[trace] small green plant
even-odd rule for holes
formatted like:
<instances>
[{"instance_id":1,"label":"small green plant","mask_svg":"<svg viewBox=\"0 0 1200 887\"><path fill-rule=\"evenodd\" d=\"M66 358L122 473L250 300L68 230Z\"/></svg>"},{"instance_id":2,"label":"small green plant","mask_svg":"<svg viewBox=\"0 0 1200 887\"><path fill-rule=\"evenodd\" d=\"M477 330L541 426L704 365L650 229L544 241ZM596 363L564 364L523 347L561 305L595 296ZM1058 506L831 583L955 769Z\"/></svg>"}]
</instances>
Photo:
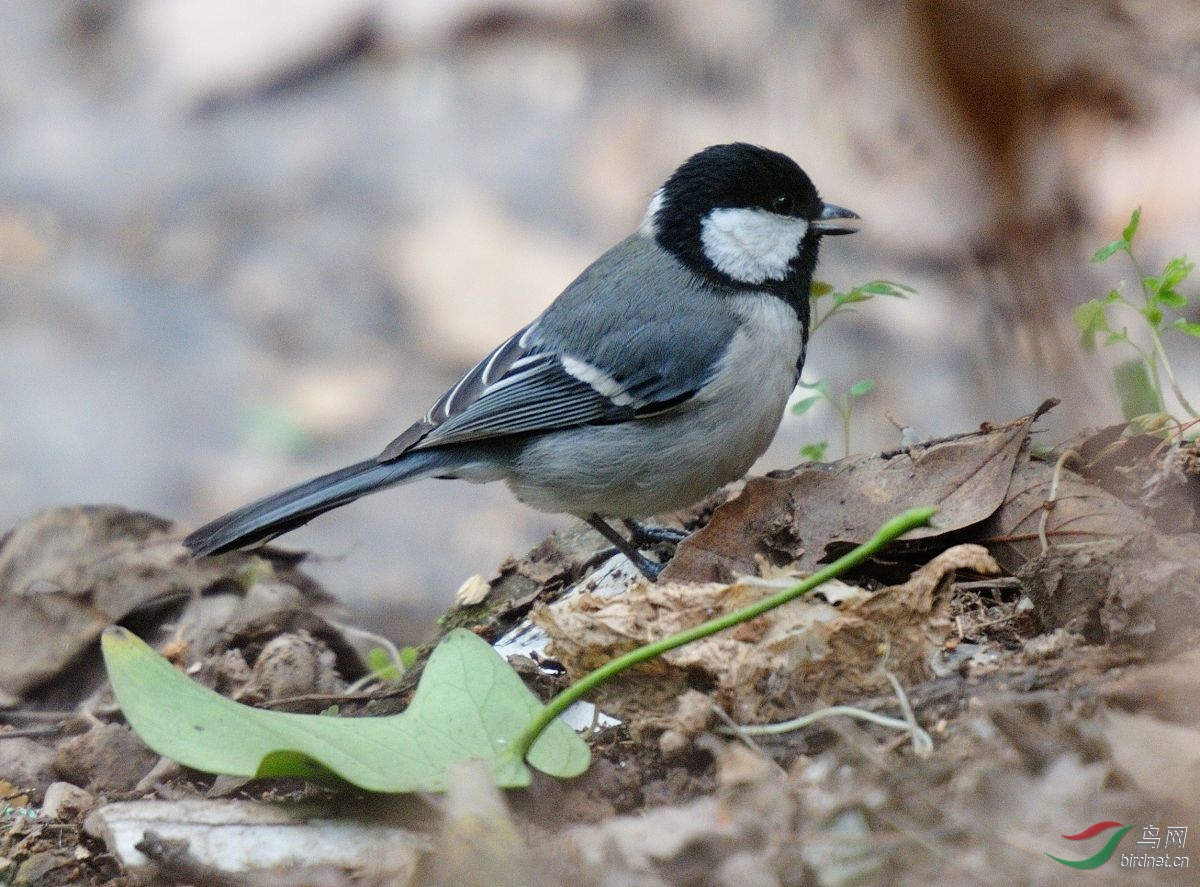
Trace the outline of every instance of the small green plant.
<instances>
[{"instance_id":1,"label":"small green plant","mask_svg":"<svg viewBox=\"0 0 1200 887\"><path fill-rule=\"evenodd\" d=\"M412 647L405 647L398 650L388 641L386 644L370 648L367 654L365 674L347 686L346 692L351 694L361 692L372 684L397 682L416 660L419 651Z\"/></svg>"},{"instance_id":2,"label":"small green plant","mask_svg":"<svg viewBox=\"0 0 1200 887\"><path fill-rule=\"evenodd\" d=\"M848 456L850 452L850 435L852 416L855 402L873 390L875 386L874 379L864 378L853 383L846 391L839 394L831 393L826 379L820 379L813 383L798 382L800 388L813 392L795 403L791 410L797 415L805 413L820 401L827 401L838 414L841 421L843 456ZM811 461L822 461L828 447L827 443L822 442L802 447L802 454Z\"/></svg>"},{"instance_id":3,"label":"small green plant","mask_svg":"<svg viewBox=\"0 0 1200 887\"><path fill-rule=\"evenodd\" d=\"M883 296L903 299L916 292L912 287L884 280L876 280L843 292L834 290L832 285L818 281L813 283L810 290L811 315L810 338L834 316L855 310L853 306ZM850 454L850 432L855 402L875 388L874 379L866 378L855 382L844 392L834 392L827 379L819 379L811 383L801 381L798 386L812 393L796 402L792 407L792 413L799 415L805 413L821 401L828 402L840 416L842 431L843 457ZM802 458L813 462L825 461L829 443L822 441L805 445L801 450Z\"/></svg>"},{"instance_id":4,"label":"small green plant","mask_svg":"<svg viewBox=\"0 0 1200 887\"><path fill-rule=\"evenodd\" d=\"M383 682L394 682L400 679L407 665L402 659L399 663L393 660L391 653L383 647L373 647L368 651L367 660L368 670L376 680Z\"/></svg>"},{"instance_id":5,"label":"small green plant","mask_svg":"<svg viewBox=\"0 0 1200 887\"><path fill-rule=\"evenodd\" d=\"M1182 424L1167 412L1165 394L1169 390L1182 410L1194 420L1200 417L1181 389L1162 340L1164 335L1176 332L1200 339L1200 325L1176 314L1189 308L1189 298L1178 290L1196 266L1185 257L1171 258L1158 275L1147 275L1133 249L1133 243L1140 223L1141 207L1133 212L1120 237L1100 249L1092 256L1092 262L1102 262L1121 252L1127 256L1137 277L1140 297L1129 298L1120 288L1112 289L1102 299L1093 299L1075 309L1074 321L1081 334L1081 345L1088 354L1096 351L1098 337L1103 336L1103 345L1124 344L1135 352L1136 357L1117 366L1114 372L1114 382L1125 419L1140 430L1149 431ZM1149 342L1148 346L1137 343L1118 315L1129 311L1142 319Z\"/></svg>"},{"instance_id":6,"label":"small green plant","mask_svg":"<svg viewBox=\"0 0 1200 887\"><path fill-rule=\"evenodd\" d=\"M838 314L856 310L851 306L873 300L877 297L882 296L904 299L916 293L915 289L906 285L884 280L876 280L853 288L845 292L835 291L832 285L819 281L814 281L810 290L810 301L812 308L812 315L809 334L813 336L821 326Z\"/></svg>"},{"instance_id":7,"label":"small green plant","mask_svg":"<svg viewBox=\"0 0 1200 887\"><path fill-rule=\"evenodd\" d=\"M801 449L800 453L802 458L807 461L814 462L824 462L828 448L828 442L822 441L804 445Z\"/></svg>"}]
</instances>

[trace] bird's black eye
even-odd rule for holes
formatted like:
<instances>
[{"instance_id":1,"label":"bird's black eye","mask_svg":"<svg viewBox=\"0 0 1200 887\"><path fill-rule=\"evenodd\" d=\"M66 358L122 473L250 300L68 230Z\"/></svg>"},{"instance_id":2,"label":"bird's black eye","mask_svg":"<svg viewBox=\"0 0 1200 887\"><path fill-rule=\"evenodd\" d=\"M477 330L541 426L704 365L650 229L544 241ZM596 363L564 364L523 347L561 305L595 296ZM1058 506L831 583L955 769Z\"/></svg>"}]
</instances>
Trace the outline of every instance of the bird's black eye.
<instances>
[{"instance_id":1,"label":"bird's black eye","mask_svg":"<svg viewBox=\"0 0 1200 887\"><path fill-rule=\"evenodd\" d=\"M787 195L779 195L774 198L772 202L772 211L781 215L791 215L793 208L793 201L791 196Z\"/></svg>"}]
</instances>

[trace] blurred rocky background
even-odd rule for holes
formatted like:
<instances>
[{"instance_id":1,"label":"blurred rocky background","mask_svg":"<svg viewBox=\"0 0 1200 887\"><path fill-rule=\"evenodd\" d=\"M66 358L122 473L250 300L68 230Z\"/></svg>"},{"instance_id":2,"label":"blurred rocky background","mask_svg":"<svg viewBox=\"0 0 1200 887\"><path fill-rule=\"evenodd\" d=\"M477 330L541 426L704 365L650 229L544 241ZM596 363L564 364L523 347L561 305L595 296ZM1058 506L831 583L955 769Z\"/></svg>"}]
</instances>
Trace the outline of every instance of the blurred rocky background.
<instances>
[{"instance_id":1,"label":"blurred rocky background","mask_svg":"<svg viewBox=\"0 0 1200 887\"><path fill-rule=\"evenodd\" d=\"M1125 264L1089 265L1089 256L1143 206L1141 253L1147 267L1200 246L1200 11L1191 0L910 0L668 0L656 3L609 0L8 0L0 11L0 529L52 504L111 503L153 511L189 528L249 499L377 452L490 347L539 311L596 255L634 228L653 189L686 155L716 141L751 140L790 153L810 173L826 197L863 215L863 233L827 243L819 276L841 287L887 277L919 290L909 301L882 300L830 324L813 343L806 375L844 388L863 376L878 382L853 419L855 451L897 446L902 426L925 438L1027 413L1048 395L1063 396L1047 440L1120 418L1103 359L1081 354L1071 308L1132 276ZM570 521L528 512L502 488L426 482L356 503L287 538L315 551L314 572L347 604L399 639L419 638L462 581ZM760 470L793 465L803 444L827 439L841 456L836 416L821 407L786 422ZM1194 341L1179 337L1171 349L1191 400L1200 399L1200 361Z\"/></svg>"}]
</instances>

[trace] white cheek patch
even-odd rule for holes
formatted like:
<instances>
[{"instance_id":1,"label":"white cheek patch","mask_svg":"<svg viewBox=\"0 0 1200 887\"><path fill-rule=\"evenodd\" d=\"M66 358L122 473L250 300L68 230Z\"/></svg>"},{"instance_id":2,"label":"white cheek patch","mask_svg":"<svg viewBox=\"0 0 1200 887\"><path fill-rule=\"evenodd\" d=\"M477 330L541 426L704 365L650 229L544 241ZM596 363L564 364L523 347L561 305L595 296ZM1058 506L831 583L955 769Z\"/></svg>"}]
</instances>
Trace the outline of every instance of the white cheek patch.
<instances>
[{"instance_id":1,"label":"white cheek patch","mask_svg":"<svg viewBox=\"0 0 1200 887\"><path fill-rule=\"evenodd\" d=\"M701 242L706 256L718 270L740 283L757 284L769 280L782 280L787 276L789 264L796 254L809 225L805 220L776 214L762 209L742 208L718 208L710 212L702 221Z\"/></svg>"},{"instance_id":2,"label":"white cheek patch","mask_svg":"<svg viewBox=\"0 0 1200 887\"><path fill-rule=\"evenodd\" d=\"M640 234L651 239L657 235L657 216L664 204L665 200L663 189L661 188L653 195L644 217L638 229Z\"/></svg>"}]
</instances>

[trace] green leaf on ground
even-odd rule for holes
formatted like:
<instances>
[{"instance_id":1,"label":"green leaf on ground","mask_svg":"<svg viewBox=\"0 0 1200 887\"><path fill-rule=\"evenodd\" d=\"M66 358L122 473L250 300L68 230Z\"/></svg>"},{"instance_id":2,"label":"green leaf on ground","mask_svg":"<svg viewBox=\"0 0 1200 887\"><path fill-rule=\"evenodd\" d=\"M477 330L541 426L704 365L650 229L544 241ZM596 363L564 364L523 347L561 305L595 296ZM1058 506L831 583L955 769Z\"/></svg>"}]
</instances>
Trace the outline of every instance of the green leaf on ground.
<instances>
[{"instance_id":1,"label":"green leaf on ground","mask_svg":"<svg viewBox=\"0 0 1200 887\"><path fill-rule=\"evenodd\" d=\"M498 786L527 787L532 777L524 763L505 753L515 738L543 707L539 701L489 644L463 628L448 633L431 655L409 708L402 714L383 717L340 718L256 709L230 700L189 679L128 630L112 626L101 639L104 659L116 697L129 724L144 742L156 752L200 771L244 777L293 776L319 780L335 777L372 792L443 791L450 766L457 761L480 758L490 763ZM590 764L590 753L584 741L559 720L544 732L528 754L528 765L562 779L582 774Z\"/></svg>"}]
</instances>

